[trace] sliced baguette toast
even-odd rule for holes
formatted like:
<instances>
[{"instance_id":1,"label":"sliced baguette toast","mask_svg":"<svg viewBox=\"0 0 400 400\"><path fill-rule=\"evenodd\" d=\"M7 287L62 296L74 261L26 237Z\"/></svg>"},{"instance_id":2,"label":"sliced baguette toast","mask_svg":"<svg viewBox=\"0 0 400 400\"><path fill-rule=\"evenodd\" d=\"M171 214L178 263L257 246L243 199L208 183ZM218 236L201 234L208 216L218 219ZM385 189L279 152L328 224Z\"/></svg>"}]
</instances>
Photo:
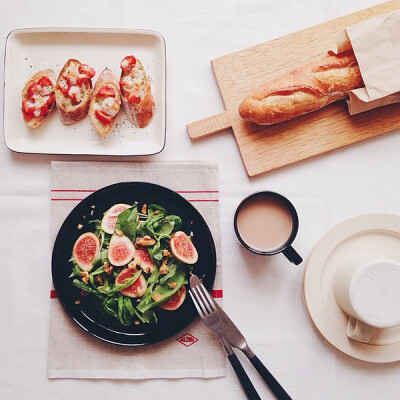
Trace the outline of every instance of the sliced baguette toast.
<instances>
[{"instance_id":1,"label":"sliced baguette toast","mask_svg":"<svg viewBox=\"0 0 400 400\"><path fill-rule=\"evenodd\" d=\"M91 89L92 85L91 80L91 75L85 74L80 71L80 67L88 67L75 59L69 59L62 69L57 80L55 90L57 108L60 114L62 122L66 125L70 125L75 123L84 118L88 113L89 106L91 95Z\"/></svg>"},{"instance_id":2,"label":"sliced baguette toast","mask_svg":"<svg viewBox=\"0 0 400 400\"><path fill-rule=\"evenodd\" d=\"M93 91L89 109L89 116L94 127L99 134L106 135L110 132L114 124L121 105L121 100L118 82L112 71L107 68L100 74Z\"/></svg>"},{"instance_id":3,"label":"sliced baguette toast","mask_svg":"<svg viewBox=\"0 0 400 400\"><path fill-rule=\"evenodd\" d=\"M122 71L120 81L120 85L122 100L129 119L134 126L141 128L146 127L150 122L153 117L155 109L155 103L151 91L151 87L146 73L140 60L135 58L134 56L126 56L123 61L122 59L121 66Z\"/></svg>"},{"instance_id":4,"label":"sliced baguette toast","mask_svg":"<svg viewBox=\"0 0 400 400\"><path fill-rule=\"evenodd\" d=\"M22 111L24 120L29 128L36 128L44 122L53 109L55 104L54 87L56 79L55 72L51 69L47 69L36 72L25 85L22 92ZM42 78L48 78L52 85L40 84L43 80Z\"/></svg>"}]
</instances>

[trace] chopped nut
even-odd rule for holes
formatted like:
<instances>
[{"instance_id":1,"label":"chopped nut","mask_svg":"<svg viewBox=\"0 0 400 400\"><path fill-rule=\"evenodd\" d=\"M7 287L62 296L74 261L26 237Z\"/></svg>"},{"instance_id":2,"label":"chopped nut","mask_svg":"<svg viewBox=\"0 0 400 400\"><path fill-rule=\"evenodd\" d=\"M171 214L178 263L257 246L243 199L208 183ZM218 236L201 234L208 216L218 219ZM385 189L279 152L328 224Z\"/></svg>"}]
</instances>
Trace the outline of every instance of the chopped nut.
<instances>
[{"instance_id":1,"label":"chopped nut","mask_svg":"<svg viewBox=\"0 0 400 400\"><path fill-rule=\"evenodd\" d=\"M144 203L141 209L141 211L143 214L147 214L147 205L145 204Z\"/></svg>"},{"instance_id":2,"label":"chopped nut","mask_svg":"<svg viewBox=\"0 0 400 400\"><path fill-rule=\"evenodd\" d=\"M109 276L112 272L114 267L106 261L105 263L104 261L103 268L104 266L104 270Z\"/></svg>"},{"instance_id":3,"label":"chopped nut","mask_svg":"<svg viewBox=\"0 0 400 400\"><path fill-rule=\"evenodd\" d=\"M93 209L90 213L90 214L92 217L94 213Z\"/></svg>"},{"instance_id":4,"label":"chopped nut","mask_svg":"<svg viewBox=\"0 0 400 400\"><path fill-rule=\"evenodd\" d=\"M159 272L160 272L161 275L163 275L167 274L169 270L168 271L167 261L166 259L162 261Z\"/></svg>"},{"instance_id":5,"label":"chopped nut","mask_svg":"<svg viewBox=\"0 0 400 400\"><path fill-rule=\"evenodd\" d=\"M170 257L171 255L171 253L166 249L164 249L162 253L162 256L165 257Z\"/></svg>"},{"instance_id":6,"label":"chopped nut","mask_svg":"<svg viewBox=\"0 0 400 400\"><path fill-rule=\"evenodd\" d=\"M139 203L136 201L135 200L134 205L137 205Z\"/></svg>"},{"instance_id":7,"label":"chopped nut","mask_svg":"<svg viewBox=\"0 0 400 400\"><path fill-rule=\"evenodd\" d=\"M89 273L86 271L82 271L81 274L82 278L82 282L86 284L88 284L89 278Z\"/></svg>"},{"instance_id":8,"label":"chopped nut","mask_svg":"<svg viewBox=\"0 0 400 400\"><path fill-rule=\"evenodd\" d=\"M79 230L83 228L83 225L82 224L78 224L77 226L77 230L78 228Z\"/></svg>"},{"instance_id":9,"label":"chopped nut","mask_svg":"<svg viewBox=\"0 0 400 400\"><path fill-rule=\"evenodd\" d=\"M97 206L94 205L92 205L91 208L93 209Z\"/></svg>"},{"instance_id":10,"label":"chopped nut","mask_svg":"<svg viewBox=\"0 0 400 400\"><path fill-rule=\"evenodd\" d=\"M75 304L77 304L77 305L81 303L81 301L79 300L75 300Z\"/></svg>"},{"instance_id":11,"label":"chopped nut","mask_svg":"<svg viewBox=\"0 0 400 400\"><path fill-rule=\"evenodd\" d=\"M97 275L96 278L96 282L100 285L102 286L104 283L103 278L99 275Z\"/></svg>"},{"instance_id":12,"label":"chopped nut","mask_svg":"<svg viewBox=\"0 0 400 400\"><path fill-rule=\"evenodd\" d=\"M156 240L152 238L148 235L147 235L142 238L137 238L139 239L135 242L139 245L144 246L153 246L156 242Z\"/></svg>"},{"instance_id":13,"label":"chopped nut","mask_svg":"<svg viewBox=\"0 0 400 400\"><path fill-rule=\"evenodd\" d=\"M139 325L141 323L137 320L135 320L134 323L135 325Z\"/></svg>"},{"instance_id":14,"label":"chopped nut","mask_svg":"<svg viewBox=\"0 0 400 400\"><path fill-rule=\"evenodd\" d=\"M153 217L155 215L161 214L163 212L160 210L156 210L152 213Z\"/></svg>"},{"instance_id":15,"label":"chopped nut","mask_svg":"<svg viewBox=\"0 0 400 400\"><path fill-rule=\"evenodd\" d=\"M172 282L168 283L168 285L170 289L174 289L176 287L177 283L178 282Z\"/></svg>"},{"instance_id":16,"label":"chopped nut","mask_svg":"<svg viewBox=\"0 0 400 400\"><path fill-rule=\"evenodd\" d=\"M152 295L152 299L155 301L159 301L159 300L163 299L163 295L156 293Z\"/></svg>"},{"instance_id":17,"label":"chopped nut","mask_svg":"<svg viewBox=\"0 0 400 400\"><path fill-rule=\"evenodd\" d=\"M123 236L124 235L123 232L118 229L116 229L115 232L118 236Z\"/></svg>"},{"instance_id":18,"label":"chopped nut","mask_svg":"<svg viewBox=\"0 0 400 400\"><path fill-rule=\"evenodd\" d=\"M141 264L138 262L139 260L134 259L128 264L128 268L131 269L137 270L137 268L136 267Z\"/></svg>"}]
</instances>

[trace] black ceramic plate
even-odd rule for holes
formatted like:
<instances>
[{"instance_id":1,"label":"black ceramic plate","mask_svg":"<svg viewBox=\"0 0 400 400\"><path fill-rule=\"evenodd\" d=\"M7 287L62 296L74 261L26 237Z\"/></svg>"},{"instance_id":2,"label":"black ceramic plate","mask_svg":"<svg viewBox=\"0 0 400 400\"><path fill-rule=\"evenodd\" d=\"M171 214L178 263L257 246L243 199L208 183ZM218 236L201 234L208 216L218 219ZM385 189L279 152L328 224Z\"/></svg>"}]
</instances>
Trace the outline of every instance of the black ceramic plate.
<instances>
[{"instance_id":1,"label":"black ceramic plate","mask_svg":"<svg viewBox=\"0 0 400 400\"><path fill-rule=\"evenodd\" d=\"M110 343L128 346L136 346L152 344L162 341L178 333L190 324L198 315L188 295L179 310L171 311L157 310L158 324L141 324L137 326L125 327L114 317L102 314L94 302L94 296L80 296L80 290L72 285L72 279L68 278L72 269L72 264L68 261L71 257L73 246L76 240L83 232L94 231L94 224L89 224L89 220L101 219L104 212L114 204L121 203L133 204L136 200L140 205L155 203L159 204L166 208L169 213L178 215L182 218L183 224L181 229L187 233L194 232L193 241L199 253L199 260L194 266L193 272L200 277L204 276L203 282L207 289L211 290L214 282L216 267L216 254L214 242L210 231L206 223L198 211L186 200L178 194L164 187L150 183L138 182L128 182L115 184L101 189L90 195L78 204L67 217L60 229L54 245L52 257L52 273L55 290L62 305L71 318L83 329L93 336ZM81 299L81 304L75 304L76 299ZM79 224L83 225L82 230L77 228Z\"/></svg>"}]
</instances>

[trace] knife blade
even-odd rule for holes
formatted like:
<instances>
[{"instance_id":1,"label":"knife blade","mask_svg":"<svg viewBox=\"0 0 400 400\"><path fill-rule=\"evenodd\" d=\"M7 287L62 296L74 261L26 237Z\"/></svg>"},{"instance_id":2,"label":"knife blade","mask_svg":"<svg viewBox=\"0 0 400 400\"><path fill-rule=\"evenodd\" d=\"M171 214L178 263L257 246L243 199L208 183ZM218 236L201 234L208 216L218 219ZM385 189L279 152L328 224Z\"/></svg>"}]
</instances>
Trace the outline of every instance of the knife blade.
<instances>
[{"instance_id":1,"label":"knife blade","mask_svg":"<svg viewBox=\"0 0 400 400\"><path fill-rule=\"evenodd\" d=\"M220 320L219 329L220 333L232 346L237 348L241 350L248 358L251 358L255 355L249 347L247 342L244 336L233 322L220 306L215 302L214 302L217 310L220 314Z\"/></svg>"}]
</instances>

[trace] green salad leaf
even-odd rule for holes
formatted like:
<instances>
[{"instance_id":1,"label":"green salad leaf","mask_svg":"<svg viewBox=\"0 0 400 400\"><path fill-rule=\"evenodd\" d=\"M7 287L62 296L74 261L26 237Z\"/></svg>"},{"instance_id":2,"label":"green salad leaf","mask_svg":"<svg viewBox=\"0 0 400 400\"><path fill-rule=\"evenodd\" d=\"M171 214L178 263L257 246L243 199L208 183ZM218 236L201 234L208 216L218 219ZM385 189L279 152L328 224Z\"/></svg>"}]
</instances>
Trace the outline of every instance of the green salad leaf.
<instances>
[{"instance_id":1,"label":"green salad leaf","mask_svg":"<svg viewBox=\"0 0 400 400\"><path fill-rule=\"evenodd\" d=\"M136 238L137 224L138 210L136 206L129 208L118 215L118 217L116 225L116 229L120 230L126 236L134 242Z\"/></svg>"},{"instance_id":2,"label":"green salad leaf","mask_svg":"<svg viewBox=\"0 0 400 400\"><path fill-rule=\"evenodd\" d=\"M146 292L147 296L142 298L142 300L136 308L143 313L150 309L167 300L177 292L183 284L187 282L186 277L186 272L185 268L183 264L178 264L176 268L175 273L167 279L166 279L164 283L157 286L152 290L151 294ZM156 294L162 295L162 298L156 302L152 297ZM174 288L170 288L168 284L176 281L176 285Z\"/></svg>"}]
</instances>

